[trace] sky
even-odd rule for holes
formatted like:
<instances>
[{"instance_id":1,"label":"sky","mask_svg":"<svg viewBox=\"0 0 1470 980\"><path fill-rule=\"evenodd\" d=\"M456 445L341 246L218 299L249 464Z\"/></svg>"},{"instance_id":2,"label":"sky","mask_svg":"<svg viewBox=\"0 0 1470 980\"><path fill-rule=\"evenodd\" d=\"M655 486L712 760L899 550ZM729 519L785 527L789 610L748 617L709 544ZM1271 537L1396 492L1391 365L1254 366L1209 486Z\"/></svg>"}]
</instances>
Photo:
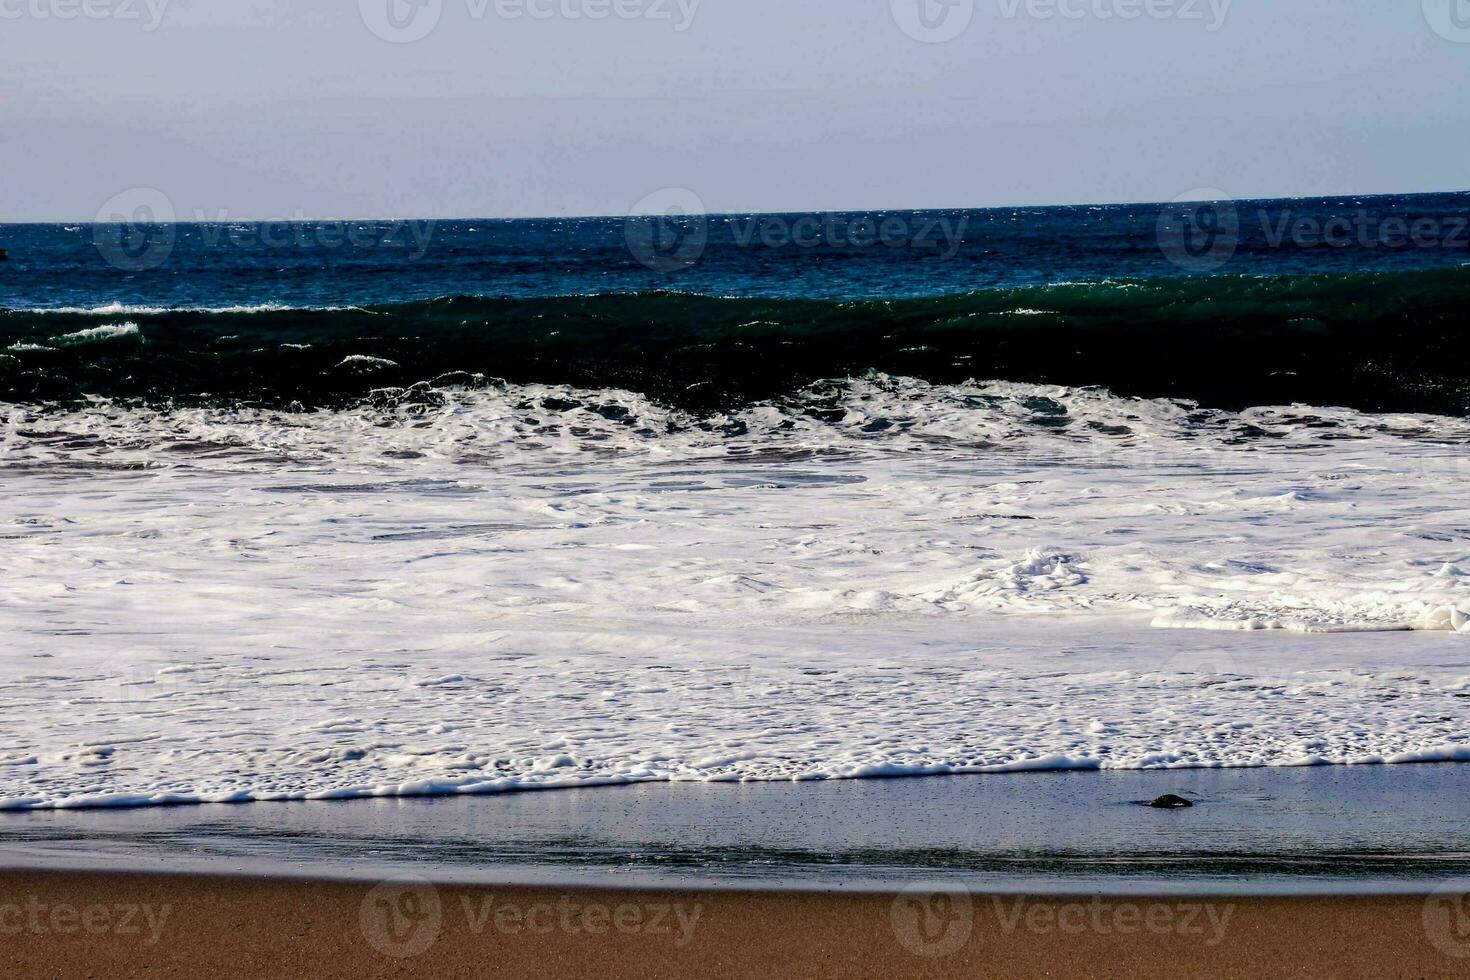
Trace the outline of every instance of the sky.
<instances>
[{"instance_id":1,"label":"sky","mask_svg":"<svg viewBox=\"0 0 1470 980\"><path fill-rule=\"evenodd\" d=\"M665 188L686 190L710 212L936 208L1169 200L1211 188L1236 198L1470 189L1470 0L97 0L0 0L0 221L92 221L114 201L145 192L185 220L623 215Z\"/></svg>"}]
</instances>

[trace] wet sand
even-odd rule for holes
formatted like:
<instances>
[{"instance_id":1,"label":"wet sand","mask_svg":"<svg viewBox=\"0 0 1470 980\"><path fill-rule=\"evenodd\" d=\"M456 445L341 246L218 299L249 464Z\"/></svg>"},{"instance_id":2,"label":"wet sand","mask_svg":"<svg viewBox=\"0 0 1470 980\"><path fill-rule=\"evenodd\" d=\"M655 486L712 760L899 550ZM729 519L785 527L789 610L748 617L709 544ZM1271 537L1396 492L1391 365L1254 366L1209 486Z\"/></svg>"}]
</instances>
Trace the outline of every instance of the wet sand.
<instances>
[{"instance_id":1,"label":"wet sand","mask_svg":"<svg viewBox=\"0 0 1470 980\"><path fill-rule=\"evenodd\" d=\"M986 893L1301 893L1428 892L1443 881L1470 875L1470 765L1449 764L1242 770L1118 771L792 783L677 783L468 797L0 813L0 868L234 874L375 880L400 872L483 886L862 889L880 891L937 881ZM1170 792L1196 801L1192 809L1160 812L1137 804Z\"/></svg>"},{"instance_id":2,"label":"wet sand","mask_svg":"<svg viewBox=\"0 0 1470 980\"><path fill-rule=\"evenodd\" d=\"M384 883L97 873L0 871L0 972L9 977L558 977L1120 977L1296 976L1452 977L1470 972L1470 934L1454 914L1465 907L1464 896L1122 898L989 896L965 893L864 893L535 889L489 889L406 880Z\"/></svg>"}]
</instances>

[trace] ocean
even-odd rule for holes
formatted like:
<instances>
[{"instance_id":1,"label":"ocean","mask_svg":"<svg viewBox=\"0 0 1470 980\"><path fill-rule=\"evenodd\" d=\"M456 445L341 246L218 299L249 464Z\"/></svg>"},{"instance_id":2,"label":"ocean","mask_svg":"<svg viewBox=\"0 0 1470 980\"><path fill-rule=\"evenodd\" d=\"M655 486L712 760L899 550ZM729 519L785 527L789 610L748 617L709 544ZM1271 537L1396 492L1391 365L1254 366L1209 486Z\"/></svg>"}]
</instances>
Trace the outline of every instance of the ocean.
<instances>
[{"instance_id":1,"label":"ocean","mask_svg":"<svg viewBox=\"0 0 1470 980\"><path fill-rule=\"evenodd\" d=\"M792 780L1051 769L1144 769L1470 760L1470 364L1461 326L1470 289L1470 194L1296 201L763 216L680 214L624 219L0 226L0 686L0 808L36 808L476 793L656 781Z\"/></svg>"}]
</instances>

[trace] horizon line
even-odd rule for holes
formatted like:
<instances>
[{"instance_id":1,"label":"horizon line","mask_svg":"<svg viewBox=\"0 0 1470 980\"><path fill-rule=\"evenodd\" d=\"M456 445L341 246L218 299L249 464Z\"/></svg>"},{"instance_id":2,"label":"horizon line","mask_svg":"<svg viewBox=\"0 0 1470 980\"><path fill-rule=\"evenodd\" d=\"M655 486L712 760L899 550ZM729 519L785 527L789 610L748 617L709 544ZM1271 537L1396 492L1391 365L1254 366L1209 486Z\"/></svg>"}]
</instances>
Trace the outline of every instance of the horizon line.
<instances>
[{"instance_id":1,"label":"horizon line","mask_svg":"<svg viewBox=\"0 0 1470 980\"><path fill-rule=\"evenodd\" d=\"M1033 210L1057 210L1085 208L1157 207L1228 202L1240 204L1304 201L1338 201L1371 198L1455 196L1470 194L1470 188L1455 190L1411 191L1288 196L1284 197L1202 198L1165 201L1159 200L970 206L922 207L841 208L817 210L745 210L700 212L707 218L740 217L771 217L820 214L897 214ZM340 222L508 222L622 220L654 217L658 214L624 213L599 214L493 216L479 215L455 216L402 216L246 217L176 220L157 224L206 226L245 223L280 223L313 224ZM123 222L100 222L90 219L59 219L32 221L12 221L0 219L0 227L121 224Z\"/></svg>"}]
</instances>

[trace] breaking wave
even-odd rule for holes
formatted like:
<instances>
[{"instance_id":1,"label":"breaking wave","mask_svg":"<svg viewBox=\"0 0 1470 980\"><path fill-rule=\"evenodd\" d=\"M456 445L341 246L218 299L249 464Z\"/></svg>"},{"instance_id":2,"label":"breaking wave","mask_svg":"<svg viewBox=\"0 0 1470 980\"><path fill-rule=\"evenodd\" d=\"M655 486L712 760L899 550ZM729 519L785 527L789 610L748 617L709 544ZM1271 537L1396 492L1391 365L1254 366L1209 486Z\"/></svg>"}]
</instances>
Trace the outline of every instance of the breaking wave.
<instances>
[{"instance_id":1,"label":"breaking wave","mask_svg":"<svg viewBox=\"0 0 1470 980\"><path fill-rule=\"evenodd\" d=\"M1470 293L1470 268L1340 275L1124 280L997 289L940 297L853 301L739 298L664 292L517 299L464 296L360 308L289 309L270 305L212 310L121 306L0 312L0 400L33 403L99 397L164 402L315 408L342 406L383 391L422 383L467 384L488 380L634 391L681 410L722 411L793 393L819 380L857 377L875 371L947 385L977 378L1073 386L1104 386L1118 395L1191 399L1218 409L1301 402L1376 411L1470 415L1470 371L1460 324Z\"/></svg>"}]
</instances>

